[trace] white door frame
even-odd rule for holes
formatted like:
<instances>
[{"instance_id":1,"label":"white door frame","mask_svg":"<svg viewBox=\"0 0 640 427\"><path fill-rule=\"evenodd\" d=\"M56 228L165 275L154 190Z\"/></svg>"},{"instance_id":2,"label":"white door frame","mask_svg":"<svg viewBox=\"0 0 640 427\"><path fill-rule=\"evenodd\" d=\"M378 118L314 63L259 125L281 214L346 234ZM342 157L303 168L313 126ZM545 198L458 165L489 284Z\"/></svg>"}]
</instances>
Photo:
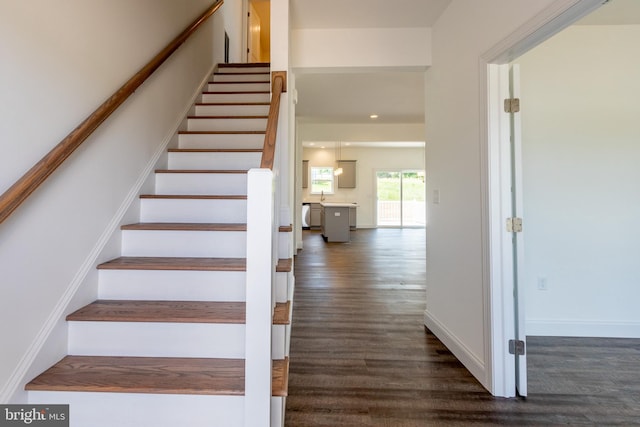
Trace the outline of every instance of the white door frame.
<instances>
[{"instance_id":1,"label":"white door frame","mask_svg":"<svg viewBox=\"0 0 640 427\"><path fill-rule=\"evenodd\" d=\"M511 236L506 230L505 219L511 215L505 212L505 206L510 213L510 185L511 163L508 155L509 127L508 117L503 114L503 100L508 92L508 68L500 66L510 62L607 2L603 0L556 0L556 1L479 58L480 104L481 129L482 167L482 191L483 209L482 213L483 259L484 270L483 279L483 290L485 305L490 309L485 311L484 330L490 332L485 335L485 360L490 360L491 391L495 396L512 397L516 395L515 359L508 351L508 340L515 338L515 327L513 292L513 264Z\"/></svg>"}]
</instances>

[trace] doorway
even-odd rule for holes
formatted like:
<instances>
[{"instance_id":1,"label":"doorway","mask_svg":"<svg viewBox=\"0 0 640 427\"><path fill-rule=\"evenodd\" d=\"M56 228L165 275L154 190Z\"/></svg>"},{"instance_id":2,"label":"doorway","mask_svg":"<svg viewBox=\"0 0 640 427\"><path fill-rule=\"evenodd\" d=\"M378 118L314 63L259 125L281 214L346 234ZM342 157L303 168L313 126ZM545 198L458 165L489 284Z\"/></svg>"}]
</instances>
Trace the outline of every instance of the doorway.
<instances>
[{"instance_id":1,"label":"doorway","mask_svg":"<svg viewBox=\"0 0 640 427\"><path fill-rule=\"evenodd\" d=\"M586 50L596 44L588 42L592 38L599 42L612 38L610 34L589 35L594 32L582 26L574 27L554 37L552 51L545 51L541 58L554 60L540 68L532 67L531 55L541 48L548 49L546 43L532 50L541 40L559 32L600 4L583 2L582 9L565 12L557 27L542 26L537 33L514 43L505 58L488 61L489 93L489 150L499 150L509 144L503 133L509 126L496 125L502 112L501 99L494 96L506 86L505 65L492 65L514 61L525 65L522 82L528 82L527 71L539 81L524 92L521 104L524 135L523 162L515 165L524 175L524 232L527 240L525 262L516 266L508 257L491 262L497 273L517 268L523 270L523 280L518 283L492 275L492 290L500 290L504 303L494 303L493 316L505 325L513 324L518 300L509 302L508 297L516 291L527 300L527 335L603 336L633 336L638 333L638 319L625 301L637 300L629 285L640 277L634 262L628 259L629 251L639 234L625 241L635 229L625 218L629 212L640 212L640 206L627 196L634 192L625 183L638 180L633 167L627 160L640 155L632 143L639 136L625 136L619 119L607 106L613 103L606 97L611 96L618 112L633 112L633 106L619 104L614 100L624 98L630 81L615 73L631 69L629 64L619 64L619 59L629 56L614 53L620 46L599 47L589 55ZM493 151L490 163L492 171L502 170L502 177L490 178L493 232L492 250L509 247L503 222L506 216L499 203L512 199L506 177L512 166L507 154ZM516 380L513 360L519 358L493 346L494 374L503 369L505 384L514 384ZM494 328L494 343L514 336L513 326ZM579 55L589 60L597 59L587 67ZM606 264L616 265L607 272L601 268ZM590 81L585 77L593 70L595 79ZM616 287L627 289L616 296ZM612 54L612 58L601 57L599 53ZM503 134L502 139L492 139L497 134ZM563 66L563 61L578 53ZM620 271L626 271L626 278L621 277ZM566 38L573 41L569 49ZM535 73L546 68L546 73Z\"/></svg>"},{"instance_id":2,"label":"doorway","mask_svg":"<svg viewBox=\"0 0 640 427\"><path fill-rule=\"evenodd\" d=\"M270 62L270 0L245 0L244 7L246 8L245 12L246 22L245 20L246 61L249 63L255 63L262 62L266 63Z\"/></svg>"},{"instance_id":3,"label":"doorway","mask_svg":"<svg viewBox=\"0 0 640 427\"><path fill-rule=\"evenodd\" d=\"M425 176L424 170L384 170L376 172L376 227L396 227L400 228L417 227L422 228L426 226Z\"/></svg>"}]
</instances>

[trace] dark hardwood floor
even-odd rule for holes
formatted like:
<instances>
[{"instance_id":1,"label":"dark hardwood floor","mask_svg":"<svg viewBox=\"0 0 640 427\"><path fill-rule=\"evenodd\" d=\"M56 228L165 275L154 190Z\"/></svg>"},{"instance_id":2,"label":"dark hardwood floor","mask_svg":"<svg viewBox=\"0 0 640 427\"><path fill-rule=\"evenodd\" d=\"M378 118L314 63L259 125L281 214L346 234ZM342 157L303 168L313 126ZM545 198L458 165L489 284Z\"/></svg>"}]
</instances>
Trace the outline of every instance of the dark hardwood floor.
<instances>
[{"instance_id":1,"label":"dark hardwood floor","mask_svg":"<svg viewBox=\"0 0 640 427\"><path fill-rule=\"evenodd\" d=\"M327 426L393 427L490 425L537 426L568 425L640 425L640 340L616 340L533 338L529 341L530 395L527 399L495 399L478 383L434 335L425 330L423 323L425 300L425 231L418 229L381 229L353 231L351 243L325 243L317 231L304 231L304 250L299 252L295 262L296 288L293 316L290 359L289 392L285 427Z\"/></svg>"}]
</instances>

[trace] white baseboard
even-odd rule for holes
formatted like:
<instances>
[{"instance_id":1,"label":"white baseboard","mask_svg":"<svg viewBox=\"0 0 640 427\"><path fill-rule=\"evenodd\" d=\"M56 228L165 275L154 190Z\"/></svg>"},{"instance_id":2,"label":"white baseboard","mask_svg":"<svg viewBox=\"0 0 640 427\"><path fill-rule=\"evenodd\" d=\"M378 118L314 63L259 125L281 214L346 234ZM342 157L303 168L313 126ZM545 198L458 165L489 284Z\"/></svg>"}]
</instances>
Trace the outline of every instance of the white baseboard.
<instances>
[{"instance_id":1,"label":"white baseboard","mask_svg":"<svg viewBox=\"0 0 640 427\"><path fill-rule=\"evenodd\" d=\"M491 390L491 384L486 383L490 377L487 371L486 364L464 345L465 344L425 309L424 316L424 324L458 359L469 371L487 390Z\"/></svg>"},{"instance_id":2,"label":"white baseboard","mask_svg":"<svg viewBox=\"0 0 640 427\"><path fill-rule=\"evenodd\" d=\"M181 124L202 92L204 85L208 83L213 70L212 66L193 95L188 105L177 119L172 127L173 131L167 135L158 149L154 154L119 208L84 261L34 340L18 364L5 385L0 391L0 402L10 402L26 381L29 370L39 354L43 349L49 337L59 321L67 312L70 304L88 275L95 267L102 252L108 244L114 233L118 231L125 215L134 201L138 199L140 192L148 177L156 168L157 163L178 130Z\"/></svg>"},{"instance_id":3,"label":"white baseboard","mask_svg":"<svg viewBox=\"0 0 640 427\"><path fill-rule=\"evenodd\" d=\"M594 321L555 320L532 319L526 322L526 332L528 336L556 336L579 337L598 337L621 338L640 338L640 322L618 322Z\"/></svg>"}]
</instances>

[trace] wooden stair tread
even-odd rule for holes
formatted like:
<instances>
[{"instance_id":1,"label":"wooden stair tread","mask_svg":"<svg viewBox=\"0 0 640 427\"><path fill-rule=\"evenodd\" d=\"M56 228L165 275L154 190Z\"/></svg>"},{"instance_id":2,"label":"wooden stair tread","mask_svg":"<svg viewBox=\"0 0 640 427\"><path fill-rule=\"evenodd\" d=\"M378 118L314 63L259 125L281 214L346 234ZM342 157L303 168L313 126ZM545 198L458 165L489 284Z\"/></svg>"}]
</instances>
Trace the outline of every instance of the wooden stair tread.
<instances>
[{"instance_id":1,"label":"wooden stair tread","mask_svg":"<svg viewBox=\"0 0 640 427\"><path fill-rule=\"evenodd\" d=\"M245 134L250 135L261 134L265 134L265 131L180 131L179 134L182 135L195 135L218 134L222 135L227 134L240 135Z\"/></svg>"},{"instance_id":2,"label":"wooden stair tread","mask_svg":"<svg viewBox=\"0 0 640 427\"><path fill-rule=\"evenodd\" d=\"M290 358L286 357L281 360L272 360L272 396L281 397L288 396L289 367L289 359Z\"/></svg>"},{"instance_id":3,"label":"wooden stair tread","mask_svg":"<svg viewBox=\"0 0 640 427\"><path fill-rule=\"evenodd\" d=\"M273 325L286 325L290 324L291 310L291 303L292 302L288 301L284 303L277 303L274 310L273 319Z\"/></svg>"},{"instance_id":4,"label":"wooden stair tread","mask_svg":"<svg viewBox=\"0 0 640 427\"><path fill-rule=\"evenodd\" d=\"M292 271L293 261L290 257L289 259L279 259L276 268L276 272L290 272Z\"/></svg>"},{"instance_id":5,"label":"wooden stair tread","mask_svg":"<svg viewBox=\"0 0 640 427\"><path fill-rule=\"evenodd\" d=\"M160 230L183 231L246 231L247 227L246 224L236 223L137 223L133 224L128 224L121 227L122 230Z\"/></svg>"},{"instance_id":6,"label":"wooden stair tread","mask_svg":"<svg viewBox=\"0 0 640 427\"><path fill-rule=\"evenodd\" d=\"M140 195L140 199L191 199L214 200L223 200L227 199L232 200L246 200L248 196L244 195L167 195L149 194L144 195Z\"/></svg>"},{"instance_id":7,"label":"wooden stair tread","mask_svg":"<svg viewBox=\"0 0 640 427\"><path fill-rule=\"evenodd\" d=\"M247 72L227 73L216 72L212 74L217 75L221 75L219 74L226 75L270 75L270 72L266 71L261 72L255 71L251 72Z\"/></svg>"},{"instance_id":8,"label":"wooden stair tread","mask_svg":"<svg viewBox=\"0 0 640 427\"><path fill-rule=\"evenodd\" d=\"M244 395L244 359L177 358L161 357L157 358L141 357L83 356L66 356L52 367L27 384L24 389L32 391L107 392L166 394L216 395ZM277 396L286 396L288 379L288 359L273 361L272 378L272 395Z\"/></svg>"},{"instance_id":9,"label":"wooden stair tread","mask_svg":"<svg viewBox=\"0 0 640 427\"><path fill-rule=\"evenodd\" d=\"M196 301L155 301L133 300L97 300L68 315L66 321L133 322L178 323L207 323L230 324L245 324L246 303L242 302ZM286 325L290 323L290 302L276 304L273 317L273 325Z\"/></svg>"},{"instance_id":10,"label":"wooden stair tread","mask_svg":"<svg viewBox=\"0 0 640 427\"><path fill-rule=\"evenodd\" d=\"M279 228L279 232L292 232L293 230L293 226L291 225L287 225L289 226L280 226Z\"/></svg>"},{"instance_id":11,"label":"wooden stair tread","mask_svg":"<svg viewBox=\"0 0 640 427\"><path fill-rule=\"evenodd\" d=\"M162 174L247 174L249 170L243 169L245 170L211 170L189 169L160 169L155 171L155 173Z\"/></svg>"},{"instance_id":12,"label":"wooden stair tread","mask_svg":"<svg viewBox=\"0 0 640 427\"><path fill-rule=\"evenodd\" d=\"M268 119L268 116L264 115L246 115L238 116L240 115L232 116L224 116L216 115L218 116L213 116L207 115L209 116L188 116L187 118L192 120L195 119L251 119Z\"/></svg>"},{"instance_id":13,"label":"wooden stair tread","mask_svg":"<svg viewBox=\"0 0 640 427\"><path fill-rule=\"evenodd\" d=\"M267 84L271 81L267 80L265 81L213 81L209 81L208 84L218 85L231 84ZM242 75L239 73L227 73L227 75L231 74L232 75Z\"/></svg>"},{"instance_id":14,"label":"wooden stair tread","mask_svg":"<svg viewBox=\"0 0 640 427\"><path fill-rule=\"evenodd\" d=\"M204 90L203 95L224 94L228 94L232 95L239 94L269 94L272 92L266 91L214 91L205 91Z\"/></svg>"},{"instance_id":15,"label":"wooden stair tread","mask_svg":"<svg viewBox=\"0 0 640 427\"><path fill-rule=\"evenodd\" d=\"M227 68L241 68L264 67L270 67L270 62L249 62L245 63L222 63L218 64L218 68L220 69Z\"/></svg>"},{"instance_id":16,"label":"wooden stair tread","mask_svg":"<svg viewBox=\"0 0 640 427\"><path fill-rule=\"evenodd\" d=\"M216 103L196 103L195 106L263 106L270 105L270 103L268 102L218 102Z\"/></svg>"},{"instance_id":17,"label":"wooden stair tread","mask_svg":"<svg viewBox=\"0 0 640 427\"><path fill-rule=\"evenodd\" d=\"M239 148L224 148L202 149L198 148L188 149L183 149L173 148L168 150L168 152L173 153L253 153L262 152L262 149L246 148L245 149Z\"/></svg>"},{"instance_id":18,"label":"wooden stair tread","mask_svg":"<svg viewBox=\"0 0 640 427\"><path fill-rule=\"evenodd\" d=\"M98 300L67 316L66 321L101 321L124 322L149 322L172 323L221 323L232 324L245 323L245 304L240 302L178 301L151 301L129 300Z\"/></svg>"},{"instance_id":19,"label":"wooden stair tread","mask_svg":"<svg viewBox=\"0 0 640 427\"><path fill-rule=\"evenodd\" d=\"M126 270L177 270L200 271L246 271L246 259L242 258L196 258L174 257L120 257L99 265L97 269Z\"/></svg>"}]
</instances>

